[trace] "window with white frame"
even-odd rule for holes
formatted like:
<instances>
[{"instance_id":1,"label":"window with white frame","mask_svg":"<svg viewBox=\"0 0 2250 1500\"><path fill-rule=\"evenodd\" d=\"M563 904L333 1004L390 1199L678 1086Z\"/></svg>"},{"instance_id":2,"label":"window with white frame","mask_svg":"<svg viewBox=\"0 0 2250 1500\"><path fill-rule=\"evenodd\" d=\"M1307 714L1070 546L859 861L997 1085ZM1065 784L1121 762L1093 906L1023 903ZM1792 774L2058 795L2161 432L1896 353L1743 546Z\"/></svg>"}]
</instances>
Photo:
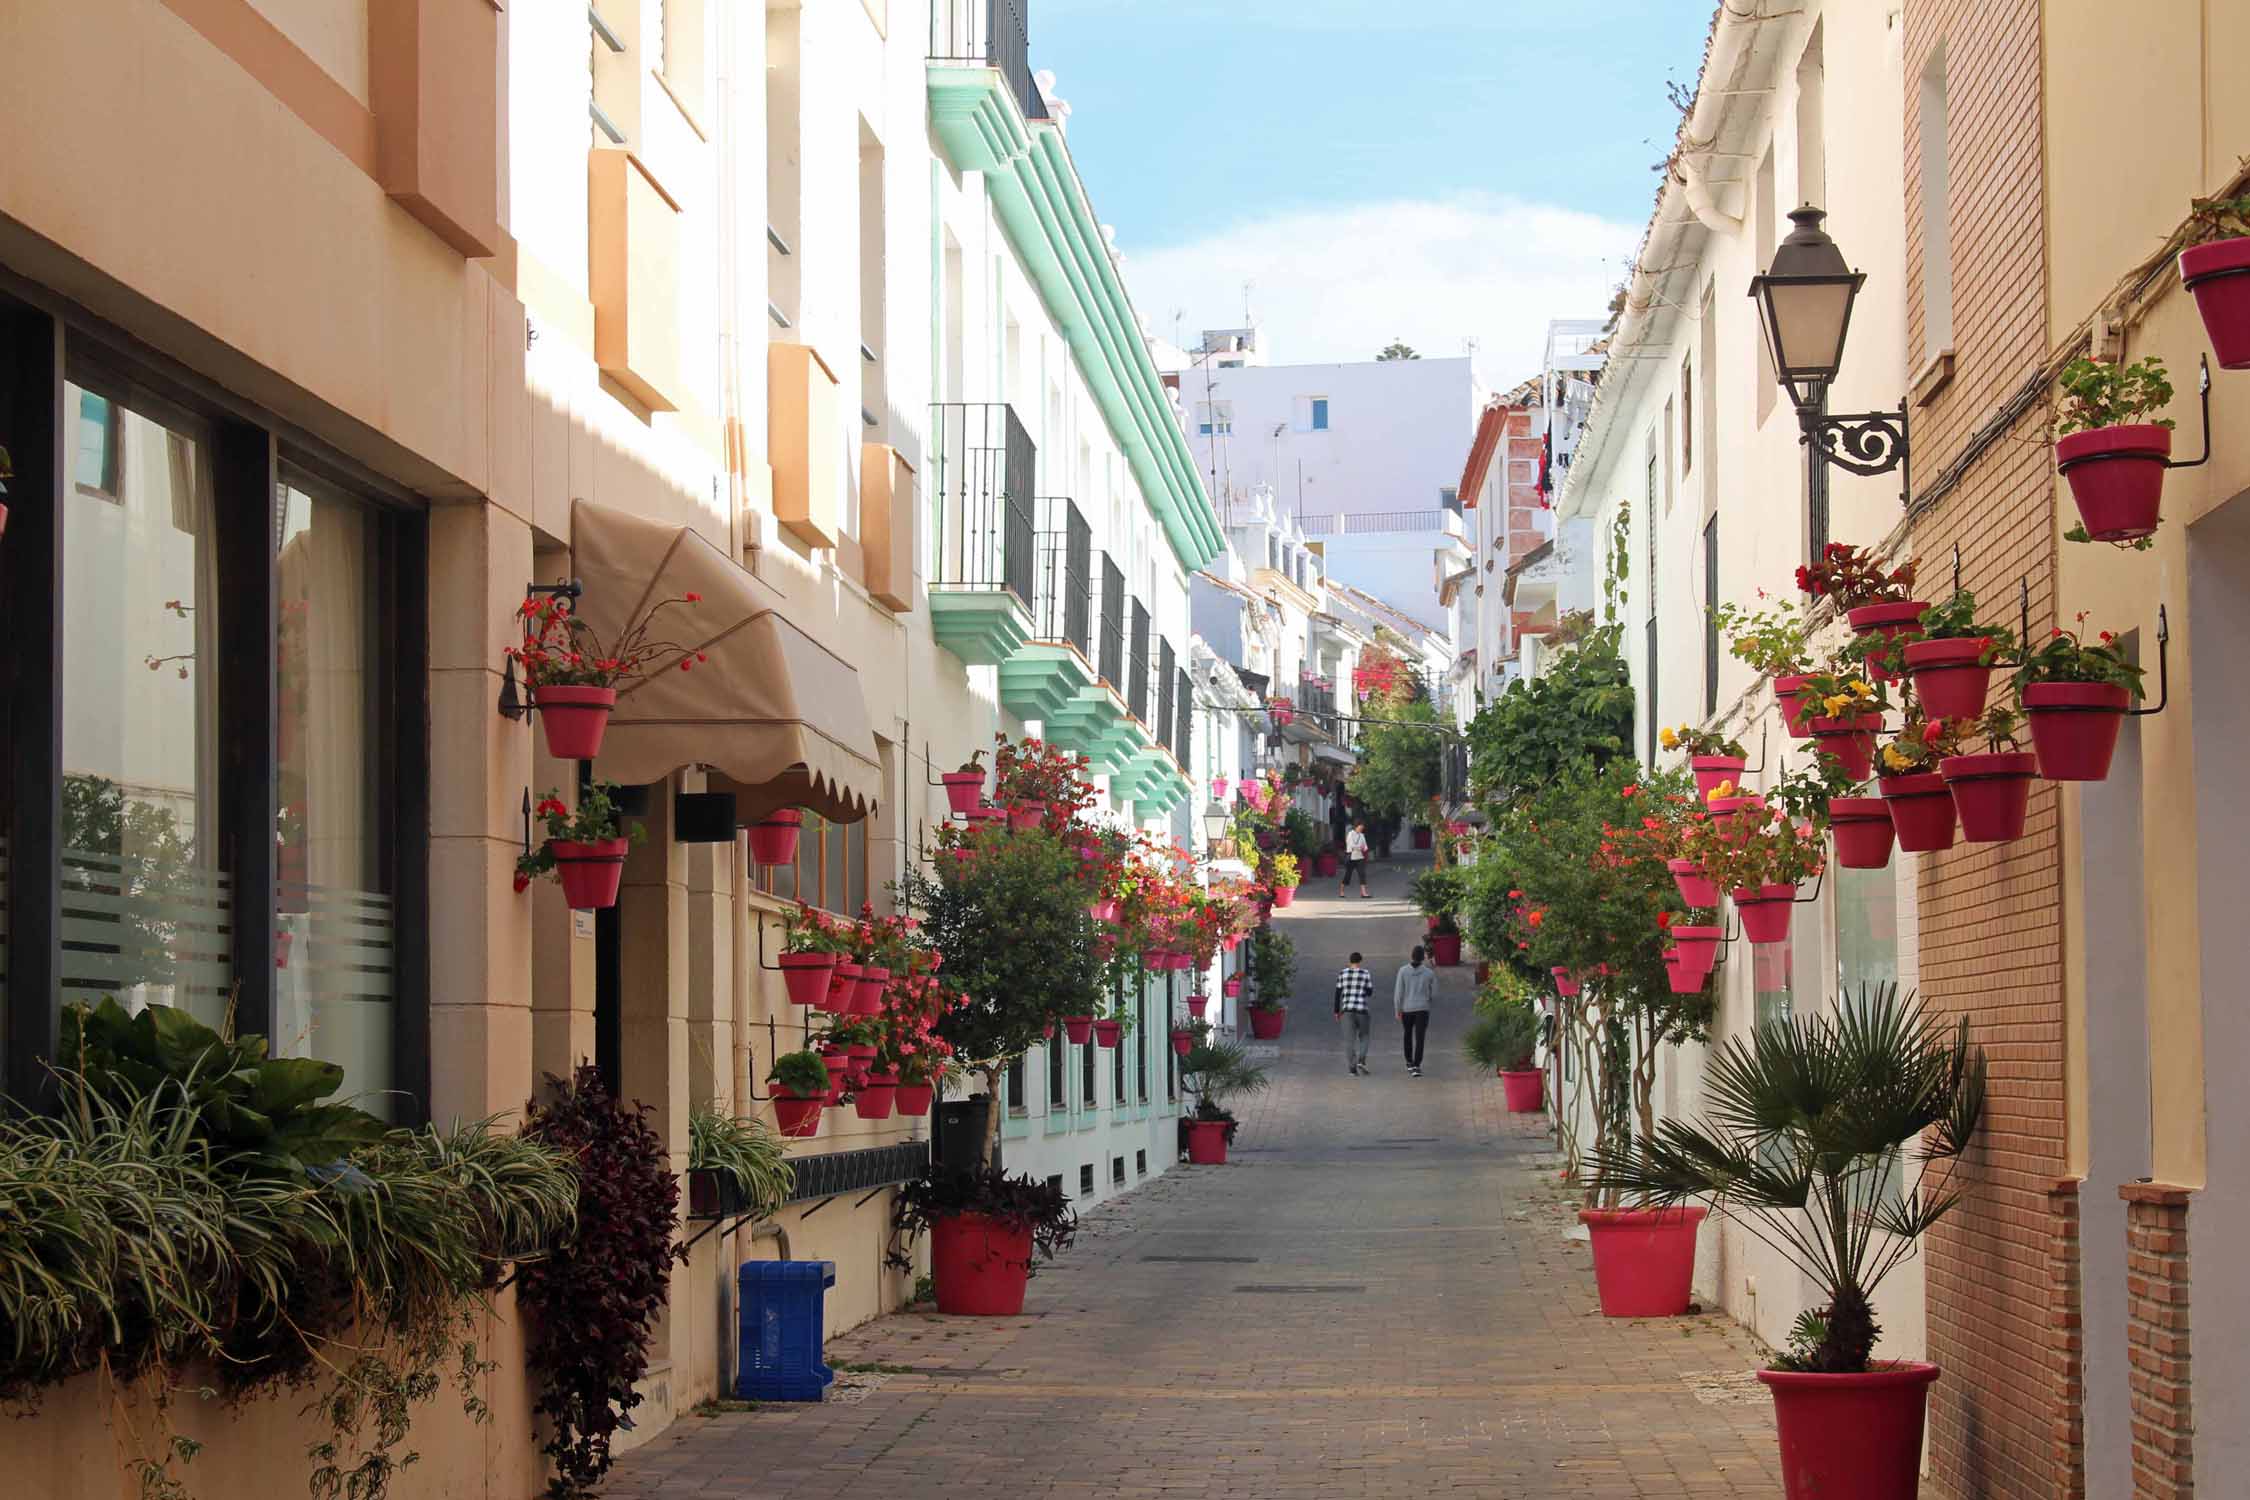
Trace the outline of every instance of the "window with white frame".
<instances>
[{"instance_id":1,"label":"window with white frame","mask_svg":"<svg viewBox=\"0 0 2250 1500\"><path fill-rule=\"evenodd\" d=\"M1198 435L1207 436L1231 434L1233 418L1232 403L1225 401L1210 401L1197 403Z\"/></svg>"}]
</instances>

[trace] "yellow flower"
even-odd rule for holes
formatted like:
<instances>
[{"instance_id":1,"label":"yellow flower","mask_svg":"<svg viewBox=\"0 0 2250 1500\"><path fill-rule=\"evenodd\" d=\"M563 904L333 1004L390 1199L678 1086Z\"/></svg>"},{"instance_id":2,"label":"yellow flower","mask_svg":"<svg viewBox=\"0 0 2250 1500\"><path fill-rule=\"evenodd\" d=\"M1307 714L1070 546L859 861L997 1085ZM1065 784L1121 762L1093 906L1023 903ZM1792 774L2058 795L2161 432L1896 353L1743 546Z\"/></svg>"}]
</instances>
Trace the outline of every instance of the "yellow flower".
<instances>
[{"instance_id":1,"label":"yellow flower","mask_svg":"<svg viewBox=\"0 0 2250 1500\"><path fill-rule=\"evenodd\" d=\"M1870 684L1861 679L1854 678L1847 685L1848 689L1855 697L1864 698L1872 696L1873 689Z\"/></svg>"},{"instance_id":2,"label":"yellow flower","mask_svg":"<svg viewBox=\"0 0 2250 1500\"><path fill-rule=\"evenodd\" d=\"M1713 788L1709 794L1711 800L1734 797L1737 793L1736 784L1730 780L1721 782Z\"/></svg>"},{"instance_id":3,"label":"yellow flower","mask_svg":"<svg viewBox=\"0 0 2250 1500\"><path fill-rule=\"evenodd\" d=\"M1836 694L1822 700L1826 712L1826 716L1832 718L1841 716L1846 708L1850 706L1852 699L1848 694Z\"/></svg>"},{"instance_id":4,"label":"yellow flower","mask_svg":"<svg viewBox=\"0 0 2250 1500\"><path fill-rule=\"evenodd\" d=\"M1672 728L1665 728L1660 731L1659 741L1662 748L1669 749L1676 748L1679 742L1677 733Z\"/></svg>"},{"instance_id":5,"label":"yellow flower","mask_svg":"<svg viewBox=\"0 0 2250 1500\"><path fill-rule=\"evenodd\" d=\"M1885 746L1882 753L1884 764L1894 771L1905 770L1913 764L1911 758L1902 753L1896 745Z\"/></svg>"}]
</instances>

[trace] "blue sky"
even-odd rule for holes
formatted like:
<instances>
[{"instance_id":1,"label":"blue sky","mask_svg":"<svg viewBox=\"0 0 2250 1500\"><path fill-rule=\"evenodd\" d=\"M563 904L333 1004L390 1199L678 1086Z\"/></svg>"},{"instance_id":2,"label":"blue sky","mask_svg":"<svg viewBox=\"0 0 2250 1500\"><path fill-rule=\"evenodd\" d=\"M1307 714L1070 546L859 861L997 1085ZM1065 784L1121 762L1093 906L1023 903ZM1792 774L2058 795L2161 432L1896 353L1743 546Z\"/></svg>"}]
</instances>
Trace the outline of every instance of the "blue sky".
<instances>
[{"instance_id":1,"label":"blue sky","mask_svg":"<svg viewBox=\"0 0 2250 1500\"><path fill-rule=\"evenodd\" d=\"M1703 0L1578 0L1576 6L1479 0L1029 0L1033 67L1056 73L1056 94L1070 103L1069 145L1103 219L1115 226L1138 308L1158 335L1239 322L1244 280L1279 361L1368 357L1394 333L1428 354L1460 354L1471 337L1489 379L1510 380L1536 353L1546 317L1600 314L1646 219L1677 116L1665 97L1667 77L1692 84L1712 8Z\"/></svg>"}]
</instances>

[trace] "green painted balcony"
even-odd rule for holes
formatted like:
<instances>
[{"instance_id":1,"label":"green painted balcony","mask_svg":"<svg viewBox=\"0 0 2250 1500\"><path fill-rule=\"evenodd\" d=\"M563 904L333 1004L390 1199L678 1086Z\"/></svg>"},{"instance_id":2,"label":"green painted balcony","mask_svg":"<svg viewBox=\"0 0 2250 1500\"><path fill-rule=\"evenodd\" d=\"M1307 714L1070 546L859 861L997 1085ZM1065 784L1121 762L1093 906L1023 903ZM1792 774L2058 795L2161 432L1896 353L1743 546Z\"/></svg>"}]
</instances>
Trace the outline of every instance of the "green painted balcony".
<instances>
[{"instance_id":1,"label":"green painted balcony","mask_svg":"<svg viewBox=\"0 0 2250 1500\"><path fill-rule=\"evenodd\" d=\"M1020 719L1042 721L1053 740L1055 723L1097 679L1093 663L1092 552L1090 526L1074 502L1064 497L1045 497L1036 502L1033 620L1030 640L1001 663L1000 682L1003 704Z\"/></svg>"},{"instance_id":2,"label":"green painted balcony","mask_svg":"<svg viewBox=\"0 0 2250 1500\"><path fill-rule=\"evenodd\" d=\"M933 406L929 464L936 516L929 590L935 639L970 665L1002 665L1015 656L1032 636L1036 546L1031 488L1037 451L1012 407L1004 403L943 403Z\"/></svg>"}]
</instances>

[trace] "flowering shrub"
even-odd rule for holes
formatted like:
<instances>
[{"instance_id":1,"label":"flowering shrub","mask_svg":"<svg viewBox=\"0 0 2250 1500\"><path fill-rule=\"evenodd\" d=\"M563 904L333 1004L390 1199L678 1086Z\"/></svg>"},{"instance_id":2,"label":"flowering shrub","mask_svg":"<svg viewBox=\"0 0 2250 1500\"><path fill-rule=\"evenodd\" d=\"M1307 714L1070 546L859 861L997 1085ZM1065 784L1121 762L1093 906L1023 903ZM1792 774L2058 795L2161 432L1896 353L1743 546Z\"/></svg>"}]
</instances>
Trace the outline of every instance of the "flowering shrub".
<instances>
[{"instance_id":1,"label":"flowering shrub","mask_svg":"<svg viewBox=\"0 0 2250 1500\"><path fill-rule=\"evenodd\" d=\"M1751 611L1732 604L1722 604L1713 611L1715 622L1728 638L1730 654L1762 675L1786 675L1804 672L1811 662L1808 634L1799 605L1793 600L1781 599ZM1762 589L1757 596L1763 602L1767 597Z\"/></svg>"},{"instance_id":2,"label":"flowering shrub","mask_svg":"<svg viewBox=\"0 0 2250 1500\"><path fill-rule=\"evenodd\" d=\"M1795 821L1784 807L1767 805L1739 810L1724 827L1716 821L1698 826L1686 839L1683 857L1695 859L1722 890L1755 890L1766 885L1794 885L1818 874L1826 854L1820 830L1810 822Z\"/></svg>"},{"instance_id":3,"label":"flowering shrub","mask_svg":"<svg viewBox=\"0 0 2250 1500\"><path fill-rule=\"evenodd\" d=\"M523 635L519 644L504 652L522 666L529 686L558 685L613 687L620 681L648 674L657 661L684 671L708 659L701 650L651 636L658 615L676 606L691 606L700 602L700 594L689 592L654 602L605 647L576 612L574 602L567 595L551 594L527 598L517 611Z\"/></svg>"},{"instance_id":4,"label":"flowering shrub","mask_svg":"<svg viewBox=\"0 0 2250 1500\"><path fill-rule=\"evenodd\" d=\"M1663 728L1659 733L1659 742L1662 748L1679 750L1690 757L1711 756L1745 757L1746 751L1740 742L1719 732L1684 724L1677 727Z\"/></svg>"},{"instance_id":5,"label":"flowering shrub","mask_svg":"<svg viewBox=\"0 0 2250 1500\"><path fill-rule=\"evenodd\" d=\"M1839 666L1811 674L1799 692L1799 701L1805 705L1810 717L1845 718L1884 711L1889 705L1885 692L1863 675Z\"/></svg>"},{"instance_id":6,"label":"flowering shrub","mask_svg":"<svg viewBox=\"0 0 2250 1500\"><path fill-rule=\"evenodd\" d=\"M2039 683L2102 683L2125 687L2134 699L2142 698L2142 669L2128 661L2118 647L2115 632L2101 630L2091 645L2082 638L2087 612L2078 612L2075 631L2054 627L2048 640L2036 651L2028 653L2016 675L2017 689Z\"/></svg>"},{"instance_id":7,"label":"flowering shrub","mask_svg":"<svg viewBox=\"0 0 2250 1500\"><path fill-rule=\"evenodd\" d=\"M856 933L852 926L806 903L800 901L782 911L783 953L815 953L850 955L854 950Z\"/></svg>"},{"instance_id":8,"label":"flowering shrub","mask_svg":"<svg viewBox=\"0 0 2250 1500\"><path fill-rule=\"evenodd\" d=\"M1875 769L1879 778L1936 773L1938 760L1959 753L1962 738L1968 728L1965 720L1926 721L1916 709L1910 712L1901 724L1881 746L1875 760Z\"/></svg>"},{"instance_id":9,"label":"flowering shrub","mask_svg":"<svg viewBox=\"0 0 2250 1500\"><path fill-rule=\"evenodd\" d=\"M1802 592L1831 600L1839 611L1883 603L1904 602L1910 598L1918 563L1914 559L1887 571L1872 552L1846 543L1829 542L1813 565L1800 565L1796 571L1797 584Z\"/></svg>"},{"instance_id":10,"label":"flowering shrub","mask_svg":"<svg viewBox=\"0 0 2250 1500\"><path fill-rule=\"evenodd\" d=\"M1045 804L1045 821L1049 828L1062 828L1095 803L1095 793L1087 777L1088 759L1036 738L1012 742L1004 735L996 735L994 757L994 800L1003 805L1034 801Z\"/></svg>"}]
</instances>

